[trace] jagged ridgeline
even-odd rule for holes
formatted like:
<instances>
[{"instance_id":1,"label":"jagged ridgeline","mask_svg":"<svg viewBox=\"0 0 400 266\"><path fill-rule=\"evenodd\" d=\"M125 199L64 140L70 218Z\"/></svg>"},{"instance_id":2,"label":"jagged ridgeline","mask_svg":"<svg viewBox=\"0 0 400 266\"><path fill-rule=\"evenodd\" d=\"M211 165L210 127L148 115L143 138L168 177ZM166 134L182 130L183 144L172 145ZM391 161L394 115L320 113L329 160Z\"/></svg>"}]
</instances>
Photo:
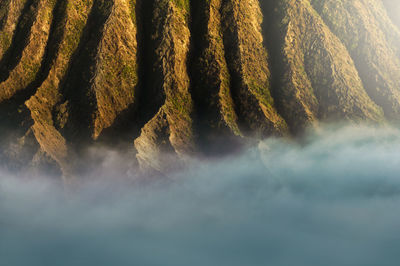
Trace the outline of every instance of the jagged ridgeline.
<instances>
[{"instance_id":1,"label":"jagged ridgeline","mask_svg":"<svg viewBox=\"0 0 400 266\"><path fill-rule=\"evenodd\" d=\"M385 0L115 0L1 0L0 5L0 162L14 169L47 167L65 175L79 167L78 156L90 145L100 143L132 149L138 162L141 166L163 171L170 164L171 156L162 156L166 151L176 159L195 154L229 153L247 139L298 134L307 127L317 126L320 121L344 120L358 123L364 121L377 123L400 119L400 25L397 1Z\"/></svg>"}]
</instances>

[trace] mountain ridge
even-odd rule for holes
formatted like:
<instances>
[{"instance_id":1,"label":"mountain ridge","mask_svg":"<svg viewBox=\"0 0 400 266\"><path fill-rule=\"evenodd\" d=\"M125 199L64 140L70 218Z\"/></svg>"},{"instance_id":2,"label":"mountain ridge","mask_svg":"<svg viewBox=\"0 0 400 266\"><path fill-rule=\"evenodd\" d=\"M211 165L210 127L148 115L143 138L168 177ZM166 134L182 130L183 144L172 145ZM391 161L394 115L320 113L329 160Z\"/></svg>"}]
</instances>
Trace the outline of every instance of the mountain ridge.
<instances>
[{"instance_id":1,"label":"mountain ridge","mask_svg":"<svg viewBox=\"0 0 400 266\"><path fill-rule=\"evenodd\" d=\"M381 123L400 120L400 24L395 15L393 2L388 0L301 0L268 1L264 0L111 0L5 0L0 5L0 118L3 122L0 131L0 161L16 169L37 168L50 168L66 177L81 167L78 156L90 146L99 143L118 147L132 151L132 159L144 169L153 169L161 172L171 167L171 160L180 160L190 156L222 154L233 152L249 139L258 139L271 136L291 136L299 134L309 127L317 127L320 122L338 121Z\"/></svg>"}]
</instances>

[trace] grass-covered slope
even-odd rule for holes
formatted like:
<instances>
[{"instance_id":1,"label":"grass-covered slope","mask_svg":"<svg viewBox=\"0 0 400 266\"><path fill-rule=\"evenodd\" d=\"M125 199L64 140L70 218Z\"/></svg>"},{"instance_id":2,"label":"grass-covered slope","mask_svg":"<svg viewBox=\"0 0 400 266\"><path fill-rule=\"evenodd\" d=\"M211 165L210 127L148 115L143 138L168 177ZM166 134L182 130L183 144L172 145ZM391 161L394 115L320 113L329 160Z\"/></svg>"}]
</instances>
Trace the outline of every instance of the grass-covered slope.
<instances>
[{"instance_id":1,"label":"grass-covered slope","mask_svg":"<svg viewBox=\"0 0 400 266\"><path fill-rule=\"evenodd\" d=\"M294 135L300 133L307 127L338 119L354 122L367 121L375 123L400 119L400 33L395 1L379 0L288 0L276 1L254 0L75 0L5 0L0 3L0 113L1 161L17 168L22 165L50 165L69 176L79 165L76 155L93 143L118 144L133 151L141 166L162 171L171 166L171 162L199 153L209 154L230 152L248 138Z\"/></svg>"}]
</instances>

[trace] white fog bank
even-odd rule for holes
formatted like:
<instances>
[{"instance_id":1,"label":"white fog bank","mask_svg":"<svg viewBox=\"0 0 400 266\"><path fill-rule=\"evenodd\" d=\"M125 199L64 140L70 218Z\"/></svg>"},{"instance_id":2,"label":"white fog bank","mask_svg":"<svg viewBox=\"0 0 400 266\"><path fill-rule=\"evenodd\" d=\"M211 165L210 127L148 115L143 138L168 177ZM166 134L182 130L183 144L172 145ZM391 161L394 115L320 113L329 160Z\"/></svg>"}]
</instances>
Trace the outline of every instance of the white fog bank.
<instances>
[{"instance_id":1,"label":"white fog bank","mask_svg":"<svg viewBox=\"0 0 400 266\"><path fill-rule=\"evenodd\" d=\"M327 127L316 133L311 134L299 144L292 141L270 139L240 155L215 162L195 162L185 171L174 174L169 182L140 185L115 185L112 166L120 167L120 162L115 162L115 157L107 162L107 171L93 170L104 181L86 184L72 192L67 192L56 182L39 178L22 178L0 172L0 266L28 266L97 266L101 265L114 266L188 266L266 266L308 266L313 265L336 266L397 266L400 258L400 129L393 127L340 127Z\"/></svg>"}]
</instances>

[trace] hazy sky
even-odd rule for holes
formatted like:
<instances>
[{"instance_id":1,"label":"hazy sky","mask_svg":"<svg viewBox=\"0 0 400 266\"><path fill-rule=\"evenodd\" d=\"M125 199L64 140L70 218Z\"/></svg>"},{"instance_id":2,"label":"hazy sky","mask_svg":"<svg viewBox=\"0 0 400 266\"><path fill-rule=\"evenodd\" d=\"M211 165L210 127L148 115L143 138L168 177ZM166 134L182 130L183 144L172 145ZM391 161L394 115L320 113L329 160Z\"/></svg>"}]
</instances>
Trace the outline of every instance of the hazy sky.
<instances>
[{"instance_id":1,"label":"hazy sky","mask_svg":"<svg viewBox=\"0 0 400 266\"><path fill-rule=\"evenodd\" d=\"M239 156L216 162L196 162L186 171L173 175L174 181L166 183L132 187L114 184L110 173L114 172L111 166L121 164L117 155L110 152L104 171L106 181L89 183L76 191L67 193L50 181L38 178L27 180L3 173L0 178L0 266L35 266L148 265L177 266L242 265L303 266L317 265L332 266L378 266L397 266L400 259L400 130L393 128L343 127L338 129L328 128L308 137L301 146L277 140L269 140ZM96 173L102 172L100 165Z\"/></svg>"}]
</instances>

